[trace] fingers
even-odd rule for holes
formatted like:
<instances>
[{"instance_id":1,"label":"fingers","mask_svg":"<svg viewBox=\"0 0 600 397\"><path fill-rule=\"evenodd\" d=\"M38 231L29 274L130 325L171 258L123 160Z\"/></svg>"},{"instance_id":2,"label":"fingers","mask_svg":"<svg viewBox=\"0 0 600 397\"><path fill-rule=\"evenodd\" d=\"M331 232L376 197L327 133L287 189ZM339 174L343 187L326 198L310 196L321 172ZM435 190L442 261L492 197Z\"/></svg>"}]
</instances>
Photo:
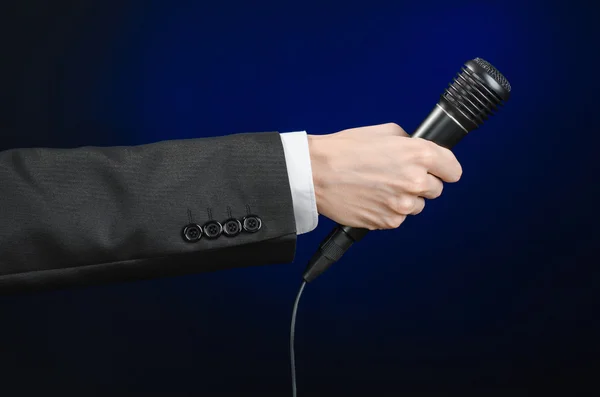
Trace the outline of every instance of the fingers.
<instances>
[{"instance_id":1,"label":"fingers","mask_svg":"<svg viewBox=\"0 0 600 397\"><path fill-rule=\"evenodd\" d=\"M437 177L429 173L421 167L414 167L409 170L404 170L404 174L399 174L393 185L393 189L397 195L408 194L418 197L418 196L430 199L438 198L442 193L444 186L442 181Z\"/></svg>"},{"instance_id":2,"label":"fingers","mask_svg":"<svg viewBox=\"0 0 600 397\"><path fill-rule=\"evenodd\" d=\"M425 199L421 197L416 197L414 200L414 207L412 211L411 210L410 215L416 215L420 214L423 210L425 206Z\"/></svg>"},{"instance_id":3,"label":"fingers","mask_svg":"<svg viewBox=\"0 0 600 397\"><path fill-rule=\"evenodd\" d=\"M401 216L412 215L416 215L422 212L425 206L425 202L424 198L412 195L404 194L393 198L392 209L395 213Z\"/></svg>"},{"instance_id":4,"label":"fingers","mask_svg":"<svg viewBox=\"0 0 600 397\"><path fill-rule=\"evenodd\" d=\"M415 138L416 144L421 147L415 152L418 157L418 161L427 169L429 173L435 175L443 181L451 183L459 180L462 175L462 168L455 156L451 151L432 142L424 140L420 138Z\"/></svg>"},{"instance_id":5,"label":"fingers","mask_svg":"<svg viewBox=\"0 0 600 397\"><path fill-rule=\"evenodd\" d=\"M348 129L328 135L322 139L309 139L309 146L319 212L339 223L357 227L366 227L371 230L397 228L407 216L420 214L424 209L427 200L439 197L444 187L444 182L457 182L461 176L463 170L452 152L430 141L419 138L413 139L396 123L388 123L372 126Z\"/></svg>"},{"instance_id":6,"label":"fingers","mask_svg":"<svg viewBox=\"0 0 600 397\"><path fill-rule=\"evenodd\" d=\"M433 199L438 198L442 194L443 188L443 182L437 177L431 174L427 174L426 178L425 189L416 193L425 198L429 199Z\"/></svg>"}]
</instances>

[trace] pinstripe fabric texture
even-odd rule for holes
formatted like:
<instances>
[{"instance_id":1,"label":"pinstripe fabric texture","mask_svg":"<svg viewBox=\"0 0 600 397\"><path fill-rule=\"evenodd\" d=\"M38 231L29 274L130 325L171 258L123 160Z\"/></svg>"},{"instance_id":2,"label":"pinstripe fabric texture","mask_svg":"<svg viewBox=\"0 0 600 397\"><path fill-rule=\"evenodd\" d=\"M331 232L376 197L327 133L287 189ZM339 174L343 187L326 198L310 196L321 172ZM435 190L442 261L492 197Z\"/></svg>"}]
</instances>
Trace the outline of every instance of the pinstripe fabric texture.
<instances>
[{"instance_id":1,"label":"pinstripe fabric texture","mask_svg":"<svg viewBox=\"0 0 600 397\"><path fill-rule=\"evenodd\" d=\"M0 152L0 293L47 289L187 274L233 267L288 262L294 258L296 237L292 200L281 139L277 132L231 134L223 137L167 141L133 147L85 147L74 149L19 149ZM234 218L241 218L250 212L262 219L262 227L257 233L244 233L230 238L222 236L214 240L203 238L195 243L184 242L181 230L190 220L201 225L211 219L223 221L229 217L229 211Z\"/></svg>"}]
</instances>

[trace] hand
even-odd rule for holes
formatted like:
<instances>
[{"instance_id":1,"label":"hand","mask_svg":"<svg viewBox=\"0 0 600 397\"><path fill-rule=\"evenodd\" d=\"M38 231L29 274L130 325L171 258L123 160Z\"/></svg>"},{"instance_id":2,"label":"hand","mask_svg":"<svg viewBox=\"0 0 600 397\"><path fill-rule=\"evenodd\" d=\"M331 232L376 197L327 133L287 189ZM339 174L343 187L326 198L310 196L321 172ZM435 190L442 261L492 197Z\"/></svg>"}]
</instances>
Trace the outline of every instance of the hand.
<instances>
[{"instance_id":1,"label":"hand","mask_svg":"<svg viewBox=\"0 0 600 397\"><path fill-rule=\"evenodd\" d=\"M406 132L395 123L350 129L327 135L308 135L309 147L318 212L336 222L347 226L371 229L393 229L399 227L408 215L417 215L424 209L425 202L424 198L433 199L442 195L443 182L457 182L461 177L462 169L454 154L449 150L421 138L410 138Z\"/></svg>"}]
</instances>

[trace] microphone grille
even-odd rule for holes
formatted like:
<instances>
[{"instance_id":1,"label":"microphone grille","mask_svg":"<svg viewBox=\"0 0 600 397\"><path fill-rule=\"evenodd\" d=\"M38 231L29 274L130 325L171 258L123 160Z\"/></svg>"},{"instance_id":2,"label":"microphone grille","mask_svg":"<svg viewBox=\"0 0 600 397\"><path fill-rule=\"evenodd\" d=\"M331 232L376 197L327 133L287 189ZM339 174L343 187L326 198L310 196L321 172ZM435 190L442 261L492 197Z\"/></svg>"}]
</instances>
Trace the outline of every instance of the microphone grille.
<instances>
[{"instance_id":1,"label":"microphone grille","mask_svg":"<svg viewBox=\"0 0 600 397\"><path fill-rule=\"evenodd\" d=\"M493 66L488 62L483 59L479 58L475 58L473 61L483 68L492 78L506 90L509 92L511 91L511 86L507 79Z\"/></svg>"},{"instance_id":2,"label":"microphone grille","mask_svg":"<svg viewBox=\"0 0 600 397\"><path fill-rule=\"evenodd\" d=\"M480 58L476 58L465 63L465 65L457 75L442 96L459 114L465 128L470 130L478 127L501 106L510 98L511 86L507 80L499 71L486 61Z\"/></svg>"}]
</instances>

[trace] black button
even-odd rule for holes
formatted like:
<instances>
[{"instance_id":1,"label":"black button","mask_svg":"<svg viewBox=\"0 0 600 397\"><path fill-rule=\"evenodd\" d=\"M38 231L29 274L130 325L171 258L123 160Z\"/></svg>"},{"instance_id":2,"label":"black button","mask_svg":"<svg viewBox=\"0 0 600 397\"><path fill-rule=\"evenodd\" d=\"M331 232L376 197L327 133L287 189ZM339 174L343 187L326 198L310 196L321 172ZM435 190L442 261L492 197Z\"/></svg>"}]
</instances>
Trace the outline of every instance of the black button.
<instances>
[{"instance_id":1,"label":"black button","mask_svg":"<svg viewBox=\"0 0 600 397\"><path fill-rule=\"evenodd\" d=\"M202 229L199 225L195 224L188 224L183 228L182 235L185 241L190 242L196 242L200 240L202 236Z\"/></svg>"},{"instance_id":2,"label":"black button","mask_svg":"<svg viewBox=\"0 0 600 397\"><path fill-rule=\"evenodd\" d=\"M240 233L242 229L242 225L240 221L232 218L224 222L223 227L223 232L226 236L230 237L234 237Z\"/></svg>"},{"instance_id":3,"label":"black button","mask_svg":"<svg viewBox=\"0 0 600 397\"><path fill-rule=\"evenodd\" d=\"M260 230L262 226L262 222L260 218L257 216L253 215L249 215L244 218L243 223L243 227L245 231L250 233L254 233Z\"/></svg>"},{"instance_id":4,"label":"black button","mask_svg":"<svg viewBox=\"0 0 600 397\"><path fill-rule=\"evenodd\" d=\"M203 225L204 233L207 238L212 239L218 238L221 234L223 230L222 226L219 222L215 221L209 221Z\"/></svg>"}]
</instances>

